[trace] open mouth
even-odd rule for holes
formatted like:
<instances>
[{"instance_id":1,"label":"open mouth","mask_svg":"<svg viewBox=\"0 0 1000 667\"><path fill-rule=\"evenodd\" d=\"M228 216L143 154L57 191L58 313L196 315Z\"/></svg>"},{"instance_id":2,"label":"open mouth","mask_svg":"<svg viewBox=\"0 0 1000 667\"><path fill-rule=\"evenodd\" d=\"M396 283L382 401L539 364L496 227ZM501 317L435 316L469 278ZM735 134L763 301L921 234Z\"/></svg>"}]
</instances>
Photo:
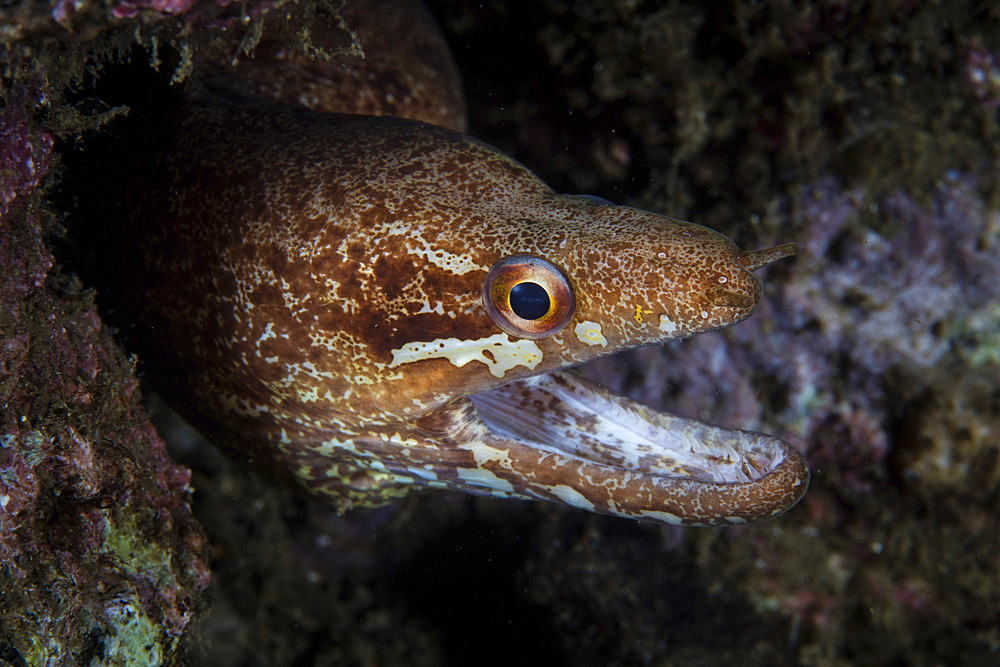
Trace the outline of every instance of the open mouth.
<instances>
[{"instance_id":1,"label":"open mouth","mask_svg":"<svg viewBox=\"0 0 1000 667\"><path fill-rule=\"evenodd\" d=\"M728 430L658 412L599 386L574 373L565 371L545 374L509 384L471 397L481 418L493 434L605 465L651 474L681 477L705 482L742 483L758 481L783 458L782 449L752 433Z\"/></svg>"},{"instance_id":2,"label":"open mouth","mask_svg":"<svg viewBox=\"0 0 1000 667\"><path fill-rule=\"evenodd\" d=\"M760 433L723 428L658 412L592 382L571 371L556 371L517 381L470 397L489 434L482 447L505 451L504 457L476 456L477 461L503 481L512 479L507 473L517 471L521 484L514 487L515 494L549 498L593 511L658 522L703 525L740 523L772 517L792 507L808 488L809 471L801 455L781 439ZM484 477L484 485L495 481Z\"/></svg>"}]
</instances>

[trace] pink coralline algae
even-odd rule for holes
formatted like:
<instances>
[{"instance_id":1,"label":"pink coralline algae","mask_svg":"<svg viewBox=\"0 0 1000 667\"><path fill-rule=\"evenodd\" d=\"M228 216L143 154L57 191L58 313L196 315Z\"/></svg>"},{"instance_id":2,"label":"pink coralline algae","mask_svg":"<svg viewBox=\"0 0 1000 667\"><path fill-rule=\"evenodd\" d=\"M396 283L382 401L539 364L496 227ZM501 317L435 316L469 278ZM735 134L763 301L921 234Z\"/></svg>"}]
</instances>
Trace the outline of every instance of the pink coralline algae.
<instances>
[{"instance_id":1,"label":"pink coralline algae","mask_svg":"<svg viewBox=\"0 0 1000 667\"><path fill-rule=\"evenodd\" d=\"M935 365L955 347L960 333L966 332L980 316L989 311L1000 295L1000 266L996 261L996 224L981 200L973 178L950 175L935 187L930 206L903 192L892 194L876 204L895 228L895 233L880 234L872 230L854 231L849 224L859 208L855 197L826 182L812 191L802 202L802 216L817 221L805 243L808 255L831 269L789 287L784 295L792 307L790 314L797 322L815 321L821 325L821 334L829 346L842 349L861 367L878 374L894 364L903 363L917 368ZM826 210L836 211L832 216L822 217Z\"/></svg>"},{"instance_id":2,"label":"pink coralline algae","mask_svg":"<svg viewBox=\"0 0 1000 667\"><path fill-rule=\"evenodd\" d=\"M52 138L32 128L25 92L11 94L0 118L0 190L3 206L0 222L0 610L0 654L17 664L160 664L176 652L178 641L203 603L202 594L209 580L207 541L188 506L190 471L172 463L139 405L131 366L102 326L89 296L53 270L54 260L44 244L44 213L33 191L46 175Z\"/></svg>"},{"instance_id":3,"label":"pink coralline algae","mask_svg":"<svg viewBox=\"0 0 1000 667\"><path fill-rule=\"evenodd\" d=\"M54 140L50 134L31 131L24 107L28 105L35 106L42 102L41 93L22 91L20 94L11 94L0 115L0 218L5 217L16 199L25 195L37 186L41 178L48 170L49 160Z\"/></svg>"},{"instance_id":4,"label":"pink coralline algae","mask_svg":"<svg viewBox=\"0 0 1000 667\"><path fill-rule=\"evenodd\" d=\"M85 15L94 15L102 11L107 11L107 18L120 20L131 19L155 20L167 17L182 17L189 25L232 25L238 18L245 20L255 17L274 6L275 0L240 1L234 0L115 0L107 10L103 5L96 6L89 0L54 0L49 15L55 22L66 25Z\"/></svg>"},{"instance_id":5,"label":"pink coralline algae","mask_svg":"<svg viewBox=\"0 0 1000 667\"><path fill-rule=\"evenodd\" d=\"M966 54L965 72L968 83L986 109L993 109L1000 105L1000 53L986 49L979 40L974 40Z\"/></svg>"},{"instance_id":6,"label":"pink coralline algae","mask_svg":"<svg viewBox=\"0 0 1000 667\"><path fill-rule=\"evenodd\" d=\"M123 0L116 3L112 11L116 18L131 18L138 14L142 9L151 9L155 12L163 14L182 14L188 12L195 5L195 0Z\"/></svg>"}]
</instances>

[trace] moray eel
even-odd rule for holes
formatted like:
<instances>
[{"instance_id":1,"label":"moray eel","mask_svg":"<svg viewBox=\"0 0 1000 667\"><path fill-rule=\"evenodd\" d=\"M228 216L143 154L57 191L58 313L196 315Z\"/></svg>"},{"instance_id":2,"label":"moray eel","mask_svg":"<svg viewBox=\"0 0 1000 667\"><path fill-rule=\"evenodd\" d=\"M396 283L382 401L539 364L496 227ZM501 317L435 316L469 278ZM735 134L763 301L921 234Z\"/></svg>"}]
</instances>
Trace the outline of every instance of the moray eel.
<instances>
[{"instance_id":1,"label":"moray eel","mask_svg":"<svg viewBox=\"0 0 1000 667\"><path fill-rule=\"evenodd\" d=\"M345 507L379 505L423 486L507 498L551 500L595 512L655 522L709 525L739 523L775 516L795 504L807 489L810 474L800 454L776 437L714 426L655 412L567 370L598 357L726 327L748 318L759 305L763 288L751 271L795 252L792 244L747 253L706 227L588 197L557 194L520 163L472 137L419 119L462 127L465 111L414 113L416 119L328 112L322 104L270 87L258 59L233 68L249 85L219 84L158 117L129 173L130 182L115 211L129 222L119 284L142 327L143 357L161 379L160 390L186 417L211 432L223 431L231 451ZM306 60L271 49L303 78L316 81ZM293 105L252 99L234 91L281 98Z\"/></svg>"}]
</instances>

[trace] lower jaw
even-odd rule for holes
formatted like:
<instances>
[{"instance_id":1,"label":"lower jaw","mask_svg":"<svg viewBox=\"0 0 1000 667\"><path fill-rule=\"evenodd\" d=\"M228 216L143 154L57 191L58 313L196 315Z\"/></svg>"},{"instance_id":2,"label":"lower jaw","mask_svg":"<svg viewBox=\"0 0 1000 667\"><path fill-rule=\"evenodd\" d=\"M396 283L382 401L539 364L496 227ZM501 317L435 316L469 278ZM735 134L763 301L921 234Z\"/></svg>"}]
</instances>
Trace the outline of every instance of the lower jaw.
<instances>
[{"instance_id":1,"label":"lower jaw","mask_svg":"<svg viewBox=\"0 0 1000 667\"><path fill-rule=\"evenodd\" d=\"M773 517L792 507L807 491L810 471L799 453L782 440L765 434L718 427L658 412L568 371L557 371L528 378L470 397L487 435L459 446L471 451L481 471L465 471L463 490L475 493L553 500L596 512L656 522L707 525L742 523Z\"/></svg>"}]
</instances>

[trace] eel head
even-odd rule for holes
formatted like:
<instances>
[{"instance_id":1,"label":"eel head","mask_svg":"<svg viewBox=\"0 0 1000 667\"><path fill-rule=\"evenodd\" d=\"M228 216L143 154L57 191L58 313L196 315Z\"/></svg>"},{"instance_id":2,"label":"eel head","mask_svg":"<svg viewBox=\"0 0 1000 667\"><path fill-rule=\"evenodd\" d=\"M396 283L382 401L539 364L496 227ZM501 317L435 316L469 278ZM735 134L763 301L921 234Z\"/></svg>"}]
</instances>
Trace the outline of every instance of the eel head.
<instances>
[{"instance_id":1,"label":"eel head","mask_svg":"<svg viewBox=\"0 0 1000 667\"><path fill-rule=\"evenodd\" d=\"M400 495L416 485L505 497L547 499L598 512L658 522L693 524L739 523L777 515L795 504L808 488L809 472L801 454L779 439L758 433L721 428L660 413L588 381L568 368L629 348L660 343L736 324L758 309L763 287L752 271L795 252L794 243L746 253L718 233L701 226L590 197L556 194L515 161L472 139L441 132L436 146L401 161L405 167L392 178L393 188L358 195L392 211L373 229L372 239L395 239L390 250L368 247L358 266L379 257L366 293L389 290L409 304L383 311L359 327L376 333L365 337L364 351L378 361L378 381L357 409L367 417L348 446L352 461L334 469L337 484L331 484L329 461L302 466L317 488L350 503L370 504L374 497ZM380 179L400 163L397 143L393 165L379 164ZM351 389L361 402L361 387Z\"/></svg>"},{"instance_id":2,"label":"eel head","mask_svg":"<svg viewBox=\"0 0 1000 667\"><path fill-rule=\"evenodd\" d=\"M792 507L808 488L809 471L800 454L778 438L758 433L722 428L657 412L565 369L619 350L689 336L738 323L756 311L762 296L761 282L751 271L796 252L794 243L748 253L708 228L631 208L608 205L588 198L544 193L503 206L503 215L482 214L491 219L491 229L508 228L491 239L488 270L475 272L469 303L481 299L480 308L471 308L487 325L475 333L406 343L394 349L389 368L415 371L412 387L427 388L419 403L433 405L445 385L462 395L408 419L413 428L393 433L409 451L402 465L388 465L376 475L385 481L405 479L480 494L553 500L586 510L656 522L707 525L738 523L771 517ZM391 459L380 446L383 466Z\"/></svg>"}]
</instances>

